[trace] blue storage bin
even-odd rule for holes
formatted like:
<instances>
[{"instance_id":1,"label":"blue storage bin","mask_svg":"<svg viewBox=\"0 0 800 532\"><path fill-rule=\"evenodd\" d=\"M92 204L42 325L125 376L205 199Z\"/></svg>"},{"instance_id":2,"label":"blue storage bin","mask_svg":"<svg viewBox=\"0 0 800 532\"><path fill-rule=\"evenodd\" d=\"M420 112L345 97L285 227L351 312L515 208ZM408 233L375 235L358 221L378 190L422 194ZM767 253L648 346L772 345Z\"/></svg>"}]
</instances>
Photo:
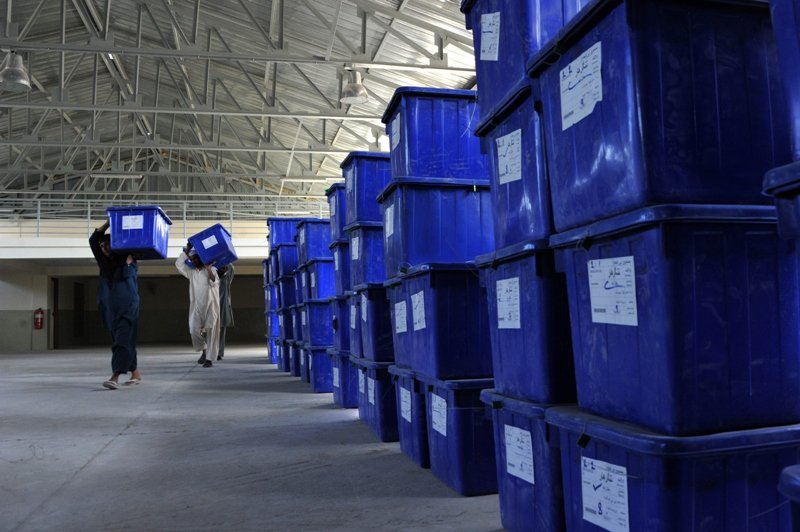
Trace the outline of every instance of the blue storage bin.
<instances>
[{"instance_id":1,"label":"blue storage bin","mask_svg":"<svg viewBox=\"0 0 800 532\"><path fill-rule=\"evenodd\" d=\"M371 361L363 358L355 357L351 355L350 360L357 368L359 375L358 379L359 399L359 414L381 442L393 442L398 441L397 417L394 384L388 370L390 364Z\"/></svg>"},{"instance_id":2,"label":"blue storage bin","mask_svg":"<svg viewBox=\"0 0 800 532\"><path fill-rule=\"evenodd\" d=\"M396 90L385 111L382 120L386 125L386 131L391 143L391 174L393 178L409 177L467 179L488 179L488 170L480 150L479 140L472 135L479 118L476 91L418 87L401 87Z\"/></svg>"},{"instance_id":3,"label":"blue storage bin","mask_svg":"<svg viewBox=\"0 0 800 532\"><path fill-rule=\"evenodd\" d=\"M430 468L430 456L428 447L427 424L427 418L425 404L425 391L423 382L416 379L413 371L393 365L388 368L395 384L398 432L401 451L409 457L414 463L423 468Z\"/></svg>"},{"instance_id":4,"label":"blue storage bin","mask_svg":"<svg viewBox=\"0 0 800 532\"><path fill-rule=\"evenodd\" d=\"M417 372L416 377L425 383L427 427L431 471L434 475L461 495L470 496L497 493L497 480L495 462L495 452L491 417L480 399L481 390L493 387L493 379L439 380Z\"/></svg>"},{"instance_id":5,"label":"blue storage bin","mask_svg":"<svg viewBox=\"0 0 800 532\"><path fill-rule=\"evenodd\" d=\"M774 35L783 84L788 103L788 109L792 140L792 152L793 160L800 161L800 90L797 89L800 85L800 0L770 0Z\"/></svg>"},{"instance_id":6,"label":"blue storage bin","mask_svg":"<svg viewBox=\"0 0 800 532\"><path fill-rule=\"evenodd\" d=\"M411 340L412 323L411 318L411 307L408 301L408 294L406 285L401 278L393 278L385 281L386 295L389 306L391 318L392 338L394 349L394 360L396 365L405 368L409 368L413 365L412 356L413 350Z\"/></svg>"},{"instance_id":7,"label":"blue storage bin","mask_svg":"<svg viewBox=\"0 0 800 532\"><path fill-rule=\"evenodd\" d=\"M274 337L270 337L268 341L268 362L271 364L278 364L279 358L279 342L278 338Z\"/></svg>"},{"instance_id":8,"label":"blue storage bin","mask_svg":"<svg viewBox=\"0 0 800 532\"><path fill-rule=\"evenodd\" d=\"M479 257L475 262L481 270L482 282L487 291L488 313L494 379L497 391L502 394L538 403L574 403L576 399L575 373L570 335L569 309L565 275L555 271L554 254L546 245L537 243L524 243Z\"/></svg>"},{"instance_id":9,"label":"blue storage bin","mask_svg":"<svg viewBox=\"0 0 800 532\"><path fill-rule=\"evenodd\" d=\"M295 298L296 304L302 304L307 299L309 299L308 294L308 287L307 272L305 266L298 266L293 273L295 292Z\"/></svg>"},{"instance_id":10,"label":"blue storage bin","mask_svg":"<svg viewBox=\"0 0 800 532\"><path fill-rule=\"evenodd\" d=\"M407 288L409 305L412 360L412 369L438 379L450 379L488 377L492 376L492 360L489 337L489 326L485 291L481 289L477 270L473 266L452 264L425 264L411 270L402 278Z\"/></svg>"},{"instance_id":11,"label":"blue storage bin","mask_svg":"<svg viewBox=\"0 0 800 532\"><path fill-rule=\"evenodd\" d=\"M567 8L575 0L533 0L519 1L497 0L461 0L461 11L466 15L466 26L473 34L474 50L481 120L491 115L493 108L507 96L509 89L525 77L525 67L527 60L551 40L564 25Z\"/></svg>"},{"instance_id":12,"label":"blue storage bin","mask_svg":"<svg viewBox=\"0 0 800 532\"><path fill-rule=\"evenodd\" d=\"M120 253L134 254L137 259L145 260L152 259L163 259L167 258L169 231L172 222L159 206L127 206L125 207L110 207L106 209L110 225L111 250Z\"/></svg>"},{"instance_id":13,"label":"blue storage bin","mask_svg":"<svg viewBox=\"0 0 800 532\"><path fill-rule=\"evenodd\" d=\"M313 393L330 393L333 391L332 374L332 362L328 352L329 347L312 347L305 344L305 348L307 355L307 363L309 375L309 381L312 386Z\"/></svg>"},{"instance_id":14,"label":"blue storage bin","mask_svg":"<svg viewBox=\"0 0 800 532\"><path fill-rule=\"evenodd\" d=\"M188 240L204 264L212 264L218 268L230 263L235 262L238 258L232 242L230 233L220 224L216 224L188 238Z\"/></svg>"},{"instance_id":15,"label":"blue storage bin","mask_svg":"<svg viewBox=\"0 0 800 532\"><path fill-rule=\"evenodd\" d=\"M278 310L279 330L279 338L284 341L290 340L294 340L294 332L292 314L292 307L285 307Z\"/></svg>"},{"instance_id":16,"label":"blue storage bin","mask_svg":"<svg viewBox=\"0 0 800 532\"><path fill-rule=\"evenodd\" d=\"M292 344L295 342L292 340L280 340L279 346L280 346L279 354L278 369L284 372L290 372L290 367Z\"/></svg>"},{"instance_id":17,"label":"blue storage bin","mask_svg":"<svg viewBox=\"0 0 800 532\"><path fill-rule=\"evenodd\" d=\"M369 360L381 362L394 362L394 355L392 335L392 328L389 303L386 297L386 290L382 285L368 284L355 286L355 292L359 302L359 306L361 325L361 347L360 356Z\"/></svg>"},{"instance_id":18,"label":"blue storage bin","mask_svg":"<svg viewBox=\"0 0 800 532\"><path fill-rule=\"evenodd\" d=\"M267 336L271 338L279 338L279 322L278 315L277 311L269 311L265 313L268 332Z\"/></svg>"},{"instance_id":19,"label":"blue storage bin","mask_svg":"<svg viewBox=\"0 0 800 532\"><path fill-rule=\"evenodd\" d=\"M772 196L777 210L779 235L786 239L795 239L800 238L800 194L800 162L796 162L772 170L766 173L763 183L764 194Z\"/></svg>"},{"instance_id":20,"label":"blue storage bin","mask_svg":"<svg viewBox=\"0 0 800 532\"><path fill-rule=\"evenodd\" d=\"M332 258L331 252L329 248L330 240L330 224L329 220L310 219L301 221L297 225L297 235L298 253L300 264L305 264L310 261L315 260L324 260Z\"/></svg>"},{"instance_id":21,"label":"blue storage bin","mask_svg":"<svg viewBox=\"0 0 800 532\"><path fill-rule=\"evenodd\" d=\"M327 197L328 201L330 217L330 241L334 242L346 239L346 235L344 229L346 222L347 209L346 208L346 188L344 183L337 183L330 186L325 193Z\"/></svg>"},{"instance_id":22,"label":"blue storage bin","mask_svg":"<svg viewBox=\"0 0 800 532\"><path fill-rule=\"evenodd\" d=\"M481 400L492 408L496 462L501 521L504 529L511 531L535 530L566 531L558 436L555 430L549 430L545 420L545 411L549 406L521 400L501 394L491 388L481 391Z\"/></svg>"},{"instance_id":23,"label":"blue storage bin","mask_svg":"<svg viewBox=\"0 0 800 532\"><path fill-rule=\"evenodd\" d=\"M500 106L478 126L476 133L481 139L483 149L486 154L491 180L491 194L494 217L494 227L495 243L498 250L524 241L546 239L553 233L552 215L548 180L544 159L544 144L540 115L534 107L533 98L533 80L527 80L515 87L507 100L502 101Z\"/></svg>"},{"instance_id":24,"label":"blue storage bin","mask_svg":"<svg viewBox=\"0 0 800 532\"><path fill-rule=\"evenodd\" d=\"M792 525L791 530L794 532L800 531L800 465L793 465L783 469L780 475L778 490L790 501L791 521Z\"/></svg>"},{"instance_id":25,"label":"blue storage bin","mask_svg":"<svg viewBox=\"0 0 800 532\"><path fill-rule=\"evenodd\" d=\"M389 153L356 151L349 154L340 165L345 179L346 193L346 225L357 223L381 222L381 213L375 199L391 177L391 168L390 157Z\"/></svg>"},{"instance_id":26,"label":"blue storage bin","mask_svg":"<svg viewBox=\"0 0 800 532\"><path fill-rule=\"evenodd\" d=\"M269 285L268 289L269 295L269 311L275 312L279 308L278 287L277 283Z\"/></svg>"},{"instance_id":27,"label":"blue storage bin","mask_svg":"<svg viewBox=\"0 0 800 532\"><path fill-rule=\"evenodd\" d=\"M711 531L791 531L791 508L776 488L781 468L796 463L800 457L800 427L794 425L690 437L672 437L654 433L633 425L615 422L585 413L572 406L547 409L546 419L549 424L558 428L567 530L581 532L606 530Z\"/></svg>"},{"instance_id":28,"label":"blue storage bin","mask_svg":"<svg viewBox=\"0 0 800 532\"><path fill-rule=\"evenodd\" d=\"M350 270L351 266L349 241L345 242L333 242L330 246L334 260L334 266L335 288L337 295L341 295L350 290L351 286Z\"/></svg>"},{"instance_id":29,"label":"blue storage bin","mask_svg":"<svg viewBox=\"0 0 800 532\"><path fill-rule=\"evenodd\" d=\"M296 292L294 275L289 275L278 278L276 282L277 286L277 296L279 308L284 308L296 304L296 299L297 295Z\"/></svg>"},{"instance_id":30,"label":"blue storage bin","mask_svg":"<svg viewBox=\"0 0 800 532\"><path fill-rule=\"evenodd\" d=\"M550 238L556 249L557 268L566 271L579 406L608 418L640 424L665 434L686 435L800 422L800 311L799 268L795 242L779 240L773 207L671 205L639 210Z\"/></svg>"},{"instance_id":31,"label":"blue storage bin","mask_svg":"<svg viewBox=\"0 0 800 532\"><path fill-rule=\"evenodd\" d=\"M335 349L329 349L328 354L330 355L332 367L332 383L334 404L343 408L358 408L358 371L355 366L350 363L349 359L350 357L348 352Z\"/></svg>"},{"instance_id":32,"label":"blue storage bin","mask_svg":"<svg viewBox=\"0 0 800 532\"><path fill-rule=\"evenodd\" d=\"M473 260L478 255L495 250L494 240L491 196L487 181L476 181L472 182L449 180L415 179L408 178L390 182L379 198L384 216L384 226L386 278L391 278L418 264L429 262L465 262Z\"/></svg>"},{"instance_id":33,"label":"blue storage bin","mask_svg":"<svg viewBox=\"0 0 800 532\"><path fill-rule=\"evenodd\" d=\"M328 299L331 307L331 321L333 333L333 349L340 351L350 352L350 336L351 332L350 325L350 311L349 300L347 296L335 296Z\"/></svg>"},{"instance_id":34,"label":"blue storage bin","mask_svg":"<svg viewBox=\"0 0 800 532\"><path fill-rule=\"evenodd\" d=\"M300 341L303 337L302 318L303 306L302 304L298 304L290 307L291 311L293 332L293 337L296 341Z\"/></svg>"},{"instance_id":35,"label":"blue storage bin","mask_svg":"<svg viewBox=\"0 0 800 532\"><path fill-rule=\"evenodd\" d=\"M301 377L301 365L302 345L302 341L290 341L289 365L288 370L291 375L295 377Z\"/></svg>"},{"instance_id":36,"label":"blue storage bin","mask_svg":"<svg viewBox=\"0 0 800 532\"><path fill-rule=\"evenodd\" d=\"M301 381L307 383L311 383L310 368L309 360L310 354L309 349L308 351L303 344L300 349L300 377Z\"/></svg>"},{"instance_id":37,"label":"blue storage bin","mask_svg":"<svg viewBox=\"0 0 800 532\"><path fill-rule=\"evenodd\" d=\"M334 260L315 260L306 264L308 293L310 299L327 299L335 294L334 265Z\"/></svg>"},{"instance_id":38,"label":"blue storage bin","mask_svg":"<svg viewBox=\"0 0 800 532\"><path fill-rule=\"evenodd\" d=\"M355 294L356 293L351 291L347 293L349 310L348 314L350 331L350 350L351 356L358 357L362 356L361 318L360 311L360 297Z\"/></svg>"},{"instance_id":39,"label":"blue storage bin","mask_svg":"<svg viewBox=\"0 0 800 532\"><path fill-rule=\"evenodd\" d=\"M756 176L790 161L789 128L766 2L646 0L640 1L597 0L564 29L550 50L544 50L529 62L529 74L540 78L548 169L555 227L558 232L648 205L672 203L764 204Z\"/></svg>"},{"instance_id":40,"label":"blue storage bin","mask_svg":"<svg viewBox=\"0 0 800 532\"><path fill-rule=\"evenodd\" d=\"M330 347L333 342L333 334L330 303L326 300L307 300L303 305L301 316L303 335L303 341L313 347Z\"/></svg>"},{"instance_id":41,"label":"blue storage bin","mask_svg":"<svg viewBox=\"0 0 800 532\"><path fill-rule=\"evenodd\" d=\"M288 275L292 275L294 271L299 265L297 246L293 244L281 244L272 249L270 256L272 263L273 274L278 278Z\"/></svg>"},{"instance_id":42,"label":"blue storage bin","mask_svg":"<svg viewBox=\"0 0 800 532\"><path fill-rule=\"evenodd\" d=\"M271 249L275 249L277 246L289 244L294 245L297 227L297 224L302 221L311 219L313 218L297 218L269 217L267 220L269 245Z\"/></svg>"},{"instance_id":43,"label":"blue storage bin","mask_svg":"<svg viewBox=\"0 0 800 532\"><path fill-rule=\"evenodd\" d=\"M350 282L352 287L367 283L381 283L385 280L384 253L384 234L379 222L370 224L357 224L348 226L350 258Z\"/></svg>"}]
</instances>

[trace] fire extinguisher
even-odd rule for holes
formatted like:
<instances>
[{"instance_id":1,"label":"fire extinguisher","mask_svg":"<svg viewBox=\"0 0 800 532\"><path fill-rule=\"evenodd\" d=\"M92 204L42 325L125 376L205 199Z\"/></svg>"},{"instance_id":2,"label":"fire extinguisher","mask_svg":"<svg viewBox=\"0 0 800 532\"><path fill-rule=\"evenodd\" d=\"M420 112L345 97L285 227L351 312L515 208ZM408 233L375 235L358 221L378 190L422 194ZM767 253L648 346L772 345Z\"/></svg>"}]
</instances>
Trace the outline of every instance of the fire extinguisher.
<instances>
[{"instance_id":1,"label":"fire extinguisher","mask_svg":"<svg viewBox=\"0 0 800 532\"><path fill-rule=\"evenodd\" d=\"M34 329L39 330L43 329L44 321L44 313L43 309L39 308L34 311Z\"/></svg>"}]
</instances>

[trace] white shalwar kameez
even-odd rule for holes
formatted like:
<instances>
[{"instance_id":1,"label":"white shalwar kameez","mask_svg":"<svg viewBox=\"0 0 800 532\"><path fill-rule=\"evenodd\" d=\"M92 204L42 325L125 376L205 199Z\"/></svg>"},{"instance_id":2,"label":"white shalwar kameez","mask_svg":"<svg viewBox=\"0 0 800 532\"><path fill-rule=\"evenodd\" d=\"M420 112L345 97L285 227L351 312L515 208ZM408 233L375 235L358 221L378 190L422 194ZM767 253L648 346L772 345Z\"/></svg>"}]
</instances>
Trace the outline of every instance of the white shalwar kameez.
<instances>
[{"instance_id":1,"label":"white shalwar kameez","mask_svg":"<svg viewBox=\"0 0 800 532\"><path fill-rule=\"evenodd\" d=\"M206 361L216 361L218 353L220 328L220 302L219 289L220 281L215 268L212 267L214 281L210 280L208 272L205 268L198 269L185 263L188 257L183 251L176 261L175 265L179 272L190 281L190 289L189 330L194 350L198 352L206 350Z\"/></svg>"}]
</instances>

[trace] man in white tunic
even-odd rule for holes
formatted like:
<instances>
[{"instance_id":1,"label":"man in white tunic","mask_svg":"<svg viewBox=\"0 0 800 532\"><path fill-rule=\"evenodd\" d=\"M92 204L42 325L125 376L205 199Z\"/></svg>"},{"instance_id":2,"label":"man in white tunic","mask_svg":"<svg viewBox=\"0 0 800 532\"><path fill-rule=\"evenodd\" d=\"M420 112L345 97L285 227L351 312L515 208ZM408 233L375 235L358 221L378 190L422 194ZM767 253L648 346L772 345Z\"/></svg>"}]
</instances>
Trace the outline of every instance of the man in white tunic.
<instances>
[{"instance_id":1,"label":"man in white tunic","mask_svg":"<svg viewBox=\"0 0 800 532\"><path fill-rule=\"evenodd\" d=\"M211 265L204 265L197 254L190 252L187 246L177 259L175 265L179 272L190 281L189 329L194 350L198 352L202 351L202 355L197 362L205 367L211 367L218 354L220 327L220 301L219 288L220 282L216 269ZM193 267L186 264L187 259L191 261Z\"/></svg>"}]
</instances>

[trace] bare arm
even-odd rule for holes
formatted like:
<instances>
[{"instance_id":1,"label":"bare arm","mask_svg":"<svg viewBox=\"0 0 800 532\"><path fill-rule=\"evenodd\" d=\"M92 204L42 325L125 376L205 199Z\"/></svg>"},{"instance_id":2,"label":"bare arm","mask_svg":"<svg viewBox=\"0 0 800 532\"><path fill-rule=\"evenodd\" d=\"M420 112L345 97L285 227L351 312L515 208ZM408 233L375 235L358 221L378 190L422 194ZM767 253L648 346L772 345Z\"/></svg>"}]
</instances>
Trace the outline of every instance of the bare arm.
<instances>
[{"instance_id":1,"label":"bare arm","mask_svg":"<svg viewBox=\"0 0 800 532\"><path fill-rule=\"evenodd\" d=\"M180 274L189 279L190 277L190 268L184 262L189 258L183 250L176 260L175 265Z\"/></svg>"},{"instance_id":2,"label":"bare arm","mask_svg":"<svg viewBox=\"0 0 800 532\"><path fill-rule=\"evenodd\" d=\"M211 265L205 265L205 268L208 274L210 284L218 284L219 282L219 278L216 272L216 268L215 268Z\"/></svg>"}]
</instances>

